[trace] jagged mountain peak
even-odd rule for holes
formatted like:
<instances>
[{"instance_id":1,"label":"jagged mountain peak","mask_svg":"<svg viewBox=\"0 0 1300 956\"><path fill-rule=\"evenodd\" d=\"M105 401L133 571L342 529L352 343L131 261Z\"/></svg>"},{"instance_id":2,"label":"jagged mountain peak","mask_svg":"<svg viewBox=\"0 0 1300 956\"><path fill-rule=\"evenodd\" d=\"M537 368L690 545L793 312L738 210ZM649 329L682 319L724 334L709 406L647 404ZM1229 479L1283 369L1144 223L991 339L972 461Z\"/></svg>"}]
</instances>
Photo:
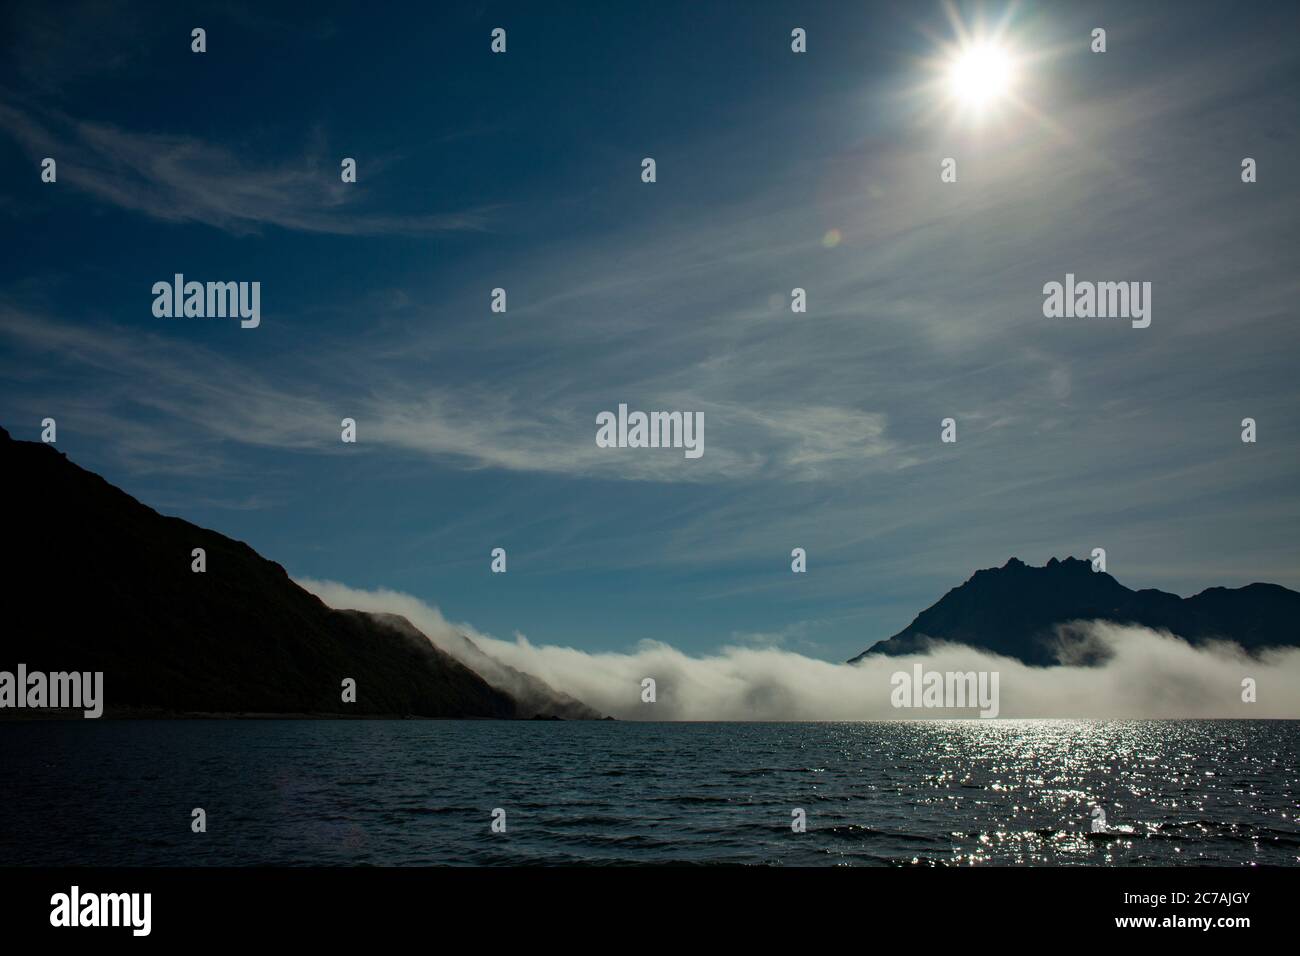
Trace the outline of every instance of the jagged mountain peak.
<instances>
[{"instance_id":1,"label":"jagged mountain peak","mask_svg":"<svg viewBox=\"0 0 1300 956\"><path fill-rule=\"evenodd\" d=\"M1056 626L1078 620L1102 620L1166 630L1194 644L1216 639L1233 641L1252 652L1271 646L1295 646L1298 642L1292 623L1300 614L1300 594L1275 584L1253 584L1240 588L1212 587L1188 599L1156 589L1131 590L1106 572L1093 571L1091 561L1068 556L1063 559L1052 558L1042 567L1029 565L1014 556L1000 567L981 569L920 614L903 630L852 659L856 661L868 654L897 655L919 653L936 641L967 645L1014 658L1033 665L1056 664L1057 644L1053 639Z\"/></svg>"}]
</instances>

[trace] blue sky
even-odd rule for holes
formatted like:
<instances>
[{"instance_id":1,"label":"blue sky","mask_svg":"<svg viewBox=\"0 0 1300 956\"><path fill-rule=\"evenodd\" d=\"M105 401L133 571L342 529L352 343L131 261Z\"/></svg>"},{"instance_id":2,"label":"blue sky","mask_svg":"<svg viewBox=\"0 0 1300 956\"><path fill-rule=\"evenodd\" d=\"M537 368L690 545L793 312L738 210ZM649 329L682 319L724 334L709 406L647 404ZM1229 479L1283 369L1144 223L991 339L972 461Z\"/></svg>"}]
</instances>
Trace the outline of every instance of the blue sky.
<instances>
[{"instance_id":1,"label":"blue sky","mask_svg":"<svg viewBox=\"0 0 1300 956\"><path fill-rule=\"evenodd\" d=\"M733 643L777 644L814 657L843 660L894 631L977 568L1107 549L1110 569L1124 584L1183 592L1263 580L1299 588L1296 427L1297 67L1295 5L1164 4L960 6L964 23L1007 21L1007 38L1023 56L1015 106L976 123L941 100L928 63L954 34L944 7L925 3L557 5L461 4L456 11L344 6L93 4L60 11L22 2L5 7L0 58L0 221L0 425L33 440L45 415L58 419L60 449L152 506L242 539L298 576L408 592L494 635L608 651L653 638L696 653ZM705 454L594 447L595 416L619 404L705 412ZM1041 288L1065 277L1153 282L1153 325L1043 318ZM179 271L192 279L261 281L263 324L153 317L151 285ZM508 549L509 573L489 574L491 548ZM358 444L339 442L339 419L358 419ZM507 28L508 54L489 53L489 30ZM808 549L809 573L790 574L791 548ZM940 184L939 160L958 159L958 183ZM358 183L339 183L341 158L358 159ZM1240 183L1241 157L1258 160L1259 183ZM490 290L507 288L509 312L489 313ZM941 418L958 420L958 443L939 443ZM1092 27L1108 29L1107 53L1088 52ZM789 52L793 26L808 30L808 54ZM39 182L43 156L58 159L59 182ZM808 314L789 312L794 286L808 289ZM193 26L208 30L208 53L189 52ZM1245 416L1259 421L1258 444L1238 439ZM640 182L642 157L657 159L658 183Z\"/></svg>"}]
</instances>

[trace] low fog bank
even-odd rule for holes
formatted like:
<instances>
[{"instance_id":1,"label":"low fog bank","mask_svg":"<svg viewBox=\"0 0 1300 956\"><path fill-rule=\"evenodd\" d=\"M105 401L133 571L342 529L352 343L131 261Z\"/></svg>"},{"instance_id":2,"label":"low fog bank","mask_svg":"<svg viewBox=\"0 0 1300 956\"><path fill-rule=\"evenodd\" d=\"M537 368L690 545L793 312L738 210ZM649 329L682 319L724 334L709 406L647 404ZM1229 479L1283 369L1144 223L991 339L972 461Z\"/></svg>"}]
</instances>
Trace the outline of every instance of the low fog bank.
<instances>
[{"instance_id":1,"label":"low fog bank","mask_svg":"<svg viewBox=\"0 0 1300 956\"><path fill-rule=\"evenodd\" d=\"M1033 668L1007 658L956 645L939 646L922 656L866 658L854 665L827 662L772 648L726 647L711 656L691 657L662 642L644 641L628 653L591 653L555 645L537 646L519 634L514 641L501 640L446 621L439 609L409 595L389 590L363 591L333 582L299 579L298 583L334 608L403 615L436 645L474 668L476 662L466 657L464 637L500 663L534 677L599 711L624 720L864 720L975 716L977 709L895 708L891 702L891 677L897 672L913 673L914 664L934 672L998 672L999 717L1128 718L1300 718L1300 648L1278 649L1253 660L1234 645L1222 644L1196 648L1173 636L1144 628L1099 622L1076 622L1058 631L1063 662L1109 656L1103 665ZM642 679L655 679L656 702L642 703ZM1242 702L1243 680L1255 681L1257 703Z\"/></svg>"},{"instance_id":2,"label":"low fog bank","mask_svg":"<svg viewBox=\"0 0 1300 956\"><path fill-rule=\"evenodd\" d=\"M444 630L440 630L434 644L474 671L492 686L511 695L516 702L520 717L552 716L568 719L601 719L604 715L567 695L556 690L537 677L522 672L485 653L460 629L452 628L443 620ZM391 627L418 640L425 640L426 634L405 615L360 608L354 608ZM436 608L429 608L434 614L438 613Z\"/></svg>"}]
</instances>

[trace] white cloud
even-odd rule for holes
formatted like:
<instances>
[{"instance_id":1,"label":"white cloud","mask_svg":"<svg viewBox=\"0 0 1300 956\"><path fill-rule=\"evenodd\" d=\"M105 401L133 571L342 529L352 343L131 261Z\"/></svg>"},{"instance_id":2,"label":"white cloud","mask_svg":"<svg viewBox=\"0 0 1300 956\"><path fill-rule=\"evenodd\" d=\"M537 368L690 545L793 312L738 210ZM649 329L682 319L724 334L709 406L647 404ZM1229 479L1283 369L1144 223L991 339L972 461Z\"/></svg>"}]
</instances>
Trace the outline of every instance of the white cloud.
<instances>
[{"instance_id":1,"label":"white cloud","mask_svg":"<svg viewBox=\"0 0 1300 956\"><path fill-rule=\"evenodd\" d=\"M233 150L189 136L131 131L107 124L72 119L46 112L44 124L20 108L0 101L0 124L36 158L54 154L59 160L59 183L85 191L105 203L164 221L202 223L237 235L253 233L265 226L316 233L347 235L416 235L486 228L490 210L482 209L450 213L384 214L364 209L365 187L341 183L337 158L307 154L279 164L251 165ZM381 161L370 160L372 173Z\"/></svg>"},{"instance_id":2,"label":"white cloud","mask_svg":"<svg viewBox=\"0 0 1300 956\"><path fill-rule=\"evenodd\" d=\"M645 641L627 653L590 653L566 646L536 646L520 635L510 642L482 634L465 625L451 625L438 609L409 595L387 590L363 591L332 582L298 581L333 607L402 614L442 647L457 630L468 634L483 651L604 713L628 720L881 720L970 715L966 712L901 710L891 706L891 675L920 661L927 671L998 671L1001 718L1300 718L1300 649L1277 650L1255 661L1231 645L1195 648L1178 638L1143 628L1096 622L1075 624L1062 635L1066 640L1094 642L1113 654L1103 666L1031 668L1013 660L957 646L939 648L922 657L868 658L858 665L829 663L776 648L726 647L712 655L690 656L661 641ZM1257 681L1258 703L1241 702L1241 681L1248 677ZM641 702L641 681L648 676L657 682L657 702Z\"/></svg>"}]
</instances>

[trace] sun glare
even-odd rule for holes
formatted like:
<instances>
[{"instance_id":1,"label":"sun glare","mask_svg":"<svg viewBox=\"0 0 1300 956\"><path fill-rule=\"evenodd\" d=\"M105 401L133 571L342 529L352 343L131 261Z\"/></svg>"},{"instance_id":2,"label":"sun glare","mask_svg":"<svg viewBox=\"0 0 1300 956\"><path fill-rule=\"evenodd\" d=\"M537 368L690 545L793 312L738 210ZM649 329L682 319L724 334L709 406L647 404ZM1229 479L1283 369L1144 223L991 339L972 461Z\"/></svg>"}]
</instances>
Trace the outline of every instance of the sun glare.
<instances>
[{"instance_id":1,"label":"sun glare","mask_svg":"<svg viewBox=\"0 0 1300 956\"><path fill-rule=\"evenodd\" d=\"M1063 49L1047 44L1032 23L1015 21L1016 1L1009 0L999 16L988 18L980 14L967 22L952 0L943 3L950 32L946 36L930 23L918 24L918 32L933 44L929 53L919 57L917 83L908 90L927 120L946 120L949 125L999 135L1008 133L1024 116L1045 124L1044 117L1034 104L1035 93L1042 94L1039 67L1059 55Z\"/></svg>"},{"instance_id":2,"label":"sun glare","mask_svg":"<svg viewBox=\"0 0 1300 956\"><path fill-rule=\"evenodd\" d=\"M953 98L962 103L975 107L985 107L1005 97L1011 90L1014 80L1014 69L1012 57L1005 48L993 43L983 42L970 45L956 52L948 69L948 89Z\"/></svg>"}]
</instances>

